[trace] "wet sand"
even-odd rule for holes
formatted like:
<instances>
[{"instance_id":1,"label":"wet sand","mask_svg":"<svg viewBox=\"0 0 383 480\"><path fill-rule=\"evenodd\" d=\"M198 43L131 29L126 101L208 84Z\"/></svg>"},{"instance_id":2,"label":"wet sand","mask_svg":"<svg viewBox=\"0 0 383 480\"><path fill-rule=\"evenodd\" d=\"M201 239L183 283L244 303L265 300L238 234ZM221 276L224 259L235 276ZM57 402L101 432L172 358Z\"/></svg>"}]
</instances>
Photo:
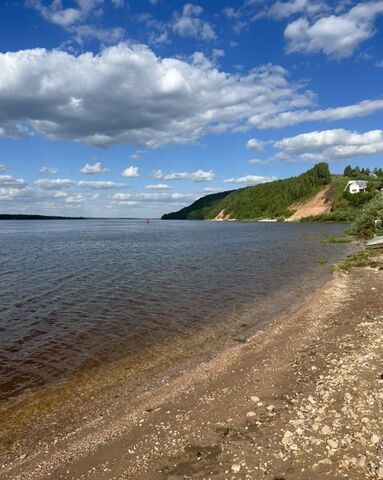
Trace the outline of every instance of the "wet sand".
<instances>
[{"instance_id":1,"label":"wet sand","mask_svg":"<svg viewBox=\"0 0 383 480\"><path fill-rule=\"evenodd\" d=\"M111 387L91 414L52 439L47 426L46 437L23 443L3 454L1 479L187 479L252 479L289 480L335 478L383 478L383 432L381 418L383 403L383 272L367 268L354 270L349 274L338 274L302 304L247 341L224 351L211 360L173 376L168 376L132 398Z\"/></svg>"}]
</instances>

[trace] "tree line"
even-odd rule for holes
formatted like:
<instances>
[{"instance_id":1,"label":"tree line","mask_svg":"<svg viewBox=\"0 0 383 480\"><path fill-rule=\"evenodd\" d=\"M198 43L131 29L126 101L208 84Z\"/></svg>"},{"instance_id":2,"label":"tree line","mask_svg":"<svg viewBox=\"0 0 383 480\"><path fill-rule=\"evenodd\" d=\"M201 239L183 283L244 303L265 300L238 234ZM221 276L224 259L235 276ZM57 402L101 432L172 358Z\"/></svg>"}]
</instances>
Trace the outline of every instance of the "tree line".
<instances>
[{"instance_id":1,"label":"tree line","mask_svg":"<svg viewBox=\"0 0 383 480\"><path fill-rule=\"evenodd\" d=\"M375 167L372 171L368 167L366 168L361 168L358 166L354 167L354 168L349 165L345 167L344 172L344 176L351 178L356 178L360 179L364 177L370 177L371 173L376 175L376 177L383 178L383 169Z\"/></svg>"}]
</instances>

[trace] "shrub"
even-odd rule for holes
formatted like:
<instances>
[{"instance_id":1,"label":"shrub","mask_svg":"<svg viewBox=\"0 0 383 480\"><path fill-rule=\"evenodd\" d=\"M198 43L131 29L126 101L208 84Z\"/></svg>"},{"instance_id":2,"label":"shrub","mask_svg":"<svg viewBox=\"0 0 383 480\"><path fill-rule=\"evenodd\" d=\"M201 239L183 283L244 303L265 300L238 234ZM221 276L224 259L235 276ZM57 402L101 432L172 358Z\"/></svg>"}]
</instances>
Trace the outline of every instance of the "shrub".
<instances>
[{"instance_id":1,"label":"shrub","mask_svg":"<svg viewBox=\"0 0 383 480\"><path fill-rule=\"evenodd\" d=\"M383 196L379 195L373 198L363 209L361 213L356 218L353 228L353 232L360 238L366 240L373 237L376 232L380 229L383 221Z\"/></svg>"}]
</instances>

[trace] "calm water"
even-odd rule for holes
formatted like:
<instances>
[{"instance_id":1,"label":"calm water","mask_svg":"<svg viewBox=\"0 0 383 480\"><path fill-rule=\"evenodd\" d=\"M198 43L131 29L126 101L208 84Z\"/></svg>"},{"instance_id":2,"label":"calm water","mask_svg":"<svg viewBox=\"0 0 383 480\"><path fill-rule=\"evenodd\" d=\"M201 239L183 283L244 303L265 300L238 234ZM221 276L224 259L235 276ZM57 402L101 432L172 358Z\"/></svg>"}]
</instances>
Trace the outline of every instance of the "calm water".
<instances>
[{"instance_id":1,"label":"calm water","mask_svg":"<svg viewBox=\"0 0 383 480\"><path fill-rule=\"evenodd\" d=\"M154 221L147 226L142 220L106 220L102 221L0 221L0 399L12 398L22 392L66 377L77 371L130 355L153 344L199 326L234 320L230 325L232 334L241 323L246 311L246 320L257 324L261 310L263 320L322 282L328 273L328 266L318 265L318 259L324 257L331 262L343 255L347 246L321 242L330 235L343 232L345 225L228 223L173 221Z\"/></svg>"}]
</instances>

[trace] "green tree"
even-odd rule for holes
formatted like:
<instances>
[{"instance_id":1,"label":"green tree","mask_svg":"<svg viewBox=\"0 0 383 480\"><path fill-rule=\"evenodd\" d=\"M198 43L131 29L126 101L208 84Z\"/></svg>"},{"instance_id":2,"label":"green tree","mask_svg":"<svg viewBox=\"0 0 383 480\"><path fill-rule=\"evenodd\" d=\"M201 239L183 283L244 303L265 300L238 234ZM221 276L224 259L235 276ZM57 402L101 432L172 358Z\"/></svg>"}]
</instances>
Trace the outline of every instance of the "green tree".
<instances>
[{"instance_id":1,"label":"green tree","mask_svg":"<svg viewBox=\"0 0 383 480\"><path fill-rule=\"evenodd\" d=\"M344 172L344 176L349 177L351 177L353 173L352 167L349 165L345 167Z\"/></svg>"}]
</instances>

